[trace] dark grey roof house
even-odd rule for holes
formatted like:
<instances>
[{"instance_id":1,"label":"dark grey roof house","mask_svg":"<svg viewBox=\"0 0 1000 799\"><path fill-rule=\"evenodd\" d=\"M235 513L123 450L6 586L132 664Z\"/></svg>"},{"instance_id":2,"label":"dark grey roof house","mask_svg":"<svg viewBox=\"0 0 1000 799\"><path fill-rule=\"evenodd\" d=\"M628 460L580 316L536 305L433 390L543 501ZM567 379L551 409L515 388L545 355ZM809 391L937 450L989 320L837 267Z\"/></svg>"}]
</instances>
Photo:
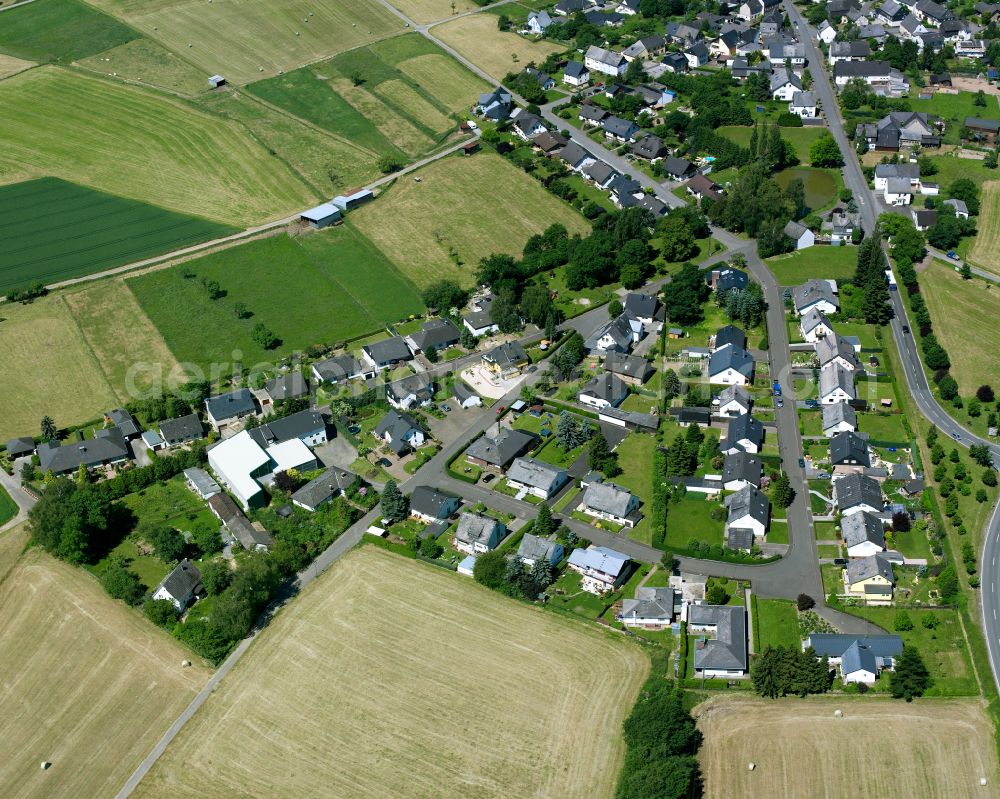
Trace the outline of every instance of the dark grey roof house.
<instances>
[{"instance_id":1,"label":"dark grey roof house","mask_svg":"<svg viewBox=\"0 0 1000 799\"><path fill-rule=\"evenodd\" d=\"M183 610L202 589L200 572L189 560L184 559L161 581L152 594L152 599L170 601L177 610Z\"/></svg>"},{"instance_id":2,"label":"dark grey roof house","mask_svg":"<svg viewBox=\"0 0 1000 799\"><path fill-rule=\"evenodd\" d=\"M315 511L318 507L344 492L358 481L358 477L351 472L337 467L329 467L321 474L297 490L291 497L292 503L311 511Z\"/></svg>"},{"instance_id":3,"label":"dark grey roof house","mask_svg":"<svg viewBox=\"0 0 1000 799\"><path fill-rule=\"evenodd\" d=\"M603 364L606 371L619 376L623 380L636 385L646 382L655 370L646 358L613 351L606 354Z\"/></svg>"},{"instance_id":4,"label":"dark grey roof house","mask_svg":"<svg viewBox=\"0 0 1000 799\"><path fill-rule=\"evenodd\" d=\"M833 466L855 465L870 467L871 463L867 439L857 433L849 431L845 431L835 434L830 441L830 452L831 462Z\"/></svg>"},{"instance_id":5,"label":"dark grey roof house","mask_svg":"<svg viewBox=\"0 0 1000 799\"><path fill-rule=\"evenodd\" d=\"M317 362L312 365L312 373L315 379L321 382L335 383L360 376L364 370L359 361L350 355L345 354Z\"/></svg>"},{"instance_id":6,"label":"dark grey roof house","mask_svg":"<svg viewBox=\"0 0 1000 799\"><path fill-rule=\"evenodd\" d=\"M746 335L743 330L733 325L729 324L719 329L716 334L714 347L718 349L730 344L739 349L746 349Z\"/></svg>"},{"instance_id":7,"label":"dark grey roof house","mask_svg":"<svg viewBox=\"0 0 1000 799\"><path fill-rule=\"evenodd\" d=\"M747 413L729 419L727 433L720 445L720 450L725 453L739 451L758 452L763 442L764 432L762 423Z\"/></svg>"},{"instance_id":8,"label":"dark grey roof house","mask_svg":"<svg viewBox=\"0 0 1000 799\"><path fill-rule=\"evenodd\" d=\"M748 668L748 649L746 616L744 607L735 606L691 605L688 609L688 630L714 632L714 638L701 639L695 644L694 659L695 672L708 676L733 676L744 675Z\"/></svg>"},{"instance_id":9,"label":"dark grey roof house","mask_svg":"<svg viewBox=\"0 0 1000 799\"><path fill-rule=\"evenodd\" d=\"M499 431L494 438L484 435L472 442L466 451L466 460L477 465L502 471L508 467L514 460L532 447L536 441L536 437L525 431L503 427Z\"/></svg>"},{"instance_id":10,"label":"dark grey roof house","mask_svg":"<svg viewBox=\"0 0 1000 799\"><path fill-rule=\"evenodd\" d=\"M457 511L461 504L461 498L444 493L428 486L419 486L413 490L410 499L410 510L412 514L430 522L445 519Z\"/></svg>"},{"instance_id":11,"label":"dark grey roof house","mask_svg":"<svg viewBox=\"0 0 1000 799\"><path fill-rule=\"evenodd\" d=\"M316 446L327 441L326 424L322 414L317 411L307 409L284 417L265 422L249 431L251 438L259 445L264 448L296 438L311 446Z\"/></svg>"},{"instance_id":12,"label":"dark grey roof house","mask_svg":"<svg viewBox=\"0 0 1000 799\"><path fill-rule=\"evenodd\" d=\"M20 437L6 441L6 449L8 457L12 460L21 457L34 454L36 449L34 439L30 437Z\"/></svg>"},{"instance_id":13,"label":"dark grey roof house","mask_svg":"<svg viewBox=\"0 0 1000 799\"><path fill-rule=\"evenodd\" d=\"M248 388L240 388L227 393L206 399L206 409L209 421L213 428L217 430L239 419L257 412L257 405L253 394Z\"/></svg>"},{"instance_id":14,"label":"dark grey roof house","mask_svg":"<svg viewBox=\"0 0 1000 799\"><path fill-rule=\"evenodd\" d=\"M875 513L880 513L885 509L880 485L875 479L861 474L851 474L836 480L833 485L836 504L841 513L845 514L865 510Z\"/></svg>"},{"instance_id":15,"label":"dark grey roof house","mask_svg":"<svg viewBox=\"0 0 1000 799\"><path fill-rule=\"evenodd\" d=\"M628 396L630 392L629 386L623 380L613 373L606 372L590 379L581 389L578 395L579 401L584 404L600 408L609 407L618 407Z\"/></svg>"},{"instance_id":16,"label":"dark grey roof house","mask_svg":"<svg viewBox=\"0 0 1000 799\"><path fill-rule=\"evenodd\" d=\"M385 368L397 362L406 361L412 359L412 353L402 337L398 336L376 342L362 347L362 352L364 359L377 369Z\"/></svg>"},{"instance_id":17,"label":"dark grey roof house","mask_svg":"<svg viewBox=\"0 0 1000 799\"><path fill-rule=\"evenodd\" d=\"M57 476L75 472L81 465L88 469L100 466L123 463L131 457L128 444L118 427L112 427L97 430L93 439L69 442L61 446L56 442L45 442L38 445L37 452L42 472L50 471Z\"/></svg>"},{"instance_id":18,"label":"dark grey roof house","mask_svg":"<svg viewBox=\"0 0 1000 799\"><path fill-rule=\"evenodd\" d=\"M107 412L104 416L113 425L118 427L124 437L129 440L138 436L141 432L138 424L130 412L123 408L118 408Z\"/></svg>"},{"instance_id":19,"label":"dark grey roof house","mask_svg":"<svg viewBox=\"0 0 1000 799\"><path fill-rule=\"evenodd\" d=\"M306 396L309 391L308 382L301 371L295 370L269 381L265 385L265 390L274 403L296 398Z\"/></svg>"},{"instance_id":20,"label":"dark grey roof house","mask_svg":"<svg viewBox=\"0 0 1000 799\"><path fill-rule=\"evenodd\" d=\"M204 434L203 424L197 414L193 413L187 415L159 422L159 432L162 439L171 447L202 438Z\"/></svg>"}]
</instances>

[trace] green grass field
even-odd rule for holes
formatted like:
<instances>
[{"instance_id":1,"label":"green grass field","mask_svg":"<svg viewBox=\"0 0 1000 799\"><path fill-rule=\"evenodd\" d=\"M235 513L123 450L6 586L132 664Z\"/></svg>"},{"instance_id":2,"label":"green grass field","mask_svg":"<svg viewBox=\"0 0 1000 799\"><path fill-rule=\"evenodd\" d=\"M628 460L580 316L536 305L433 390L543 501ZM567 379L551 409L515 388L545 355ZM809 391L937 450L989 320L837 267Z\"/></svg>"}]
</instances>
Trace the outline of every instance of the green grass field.
<instances>
[{"instance_id":1,"label":"green grass field","mask_svg":"<svg viewBox=\"0 0 1000 799\"><path fill-rule=\"evenodd\" d=\"M996 330L996 320L1000 315L1000 289L980 279L965 281L951 269L932 260L931 266L919 274L919 281L930 312L935 334L948 353L952 363L951 372L959 384L961 393L967 396L983 384L1000 385L1000 361L996 356L998 341Z\"/></svg>"},{"instance_id":2,"label":"green grass field","mask_svg":"<svg viewBox=\"0 0 1000 799\"><path fill-rule=\"evenodd\" d=\"M958 144L965 117L1000 119L1000 108L994 95L986 94L986 106L982 107L974 105L975 93L961 90L958 94L934 93L930 100L921 100L915 93L907 100L912 111L929 113L941 117L946 123L944 142Z\"/></svg>"},{"instance_id":3,"label":"green grass field","mask_svg":"<svg viewBox=\"0 0 1000 799\"><path fill-rule=\"evenodd\" d=\"M474 271L480 259L495 252L504 252L519 256L527 239L556 222L565 225L570 233L586 233L589 227L583 217L547 191L532 178L494 154L483 153L470 157L456 156L442 159L420 170L420 184L408 177L399 180L382 197L351 213L351 221L420 288L443 278L452 278L469 287L474 283Z\"/></svg>"},{"instance_id":4,"label":"green grass field","mask_svg":"<svg viewBox=\"0 0 1000 799\"><path fill-rule=\"evenodd\" d=\"M462 113L488 85L422 36L414 33L351 50L330 60L253 84L249 89L256 95L360 147L375 153L411 157L429 150L457 125Z\"/></svg>"},{"instance_id":5,"label":"green grass field","mask_svg":"<svg viewBox=\"0 0 1000 799\"><path fill-rule=\"evenodd\" d=\"M294 68L402 32L404 24L386 8L373 0L352 0L348 3L331 0L217 0L211 4L165 0L96 0L95 5L115 15L199 65L207 75L221 73L234 83L244 83Z\"/></svg>"},{"instance_id":6,"label":"green grass field","mask_svg":"<svg viewBox=\"0 0 1000 799\"><path fill-rule=\"evenodd\" d=\"M186 216L129 199L117 197L53 178L44 179L0 187L0 293L38 280L47 283L87 274L174 250L184 246L226 235L236 229L213 222ZM39 225L40 217L49 221Z\"/></svg>"},{"instance_id":7,"label":"green grass field","mask_svg":"<svg viewBox=\"0 0 1000 799\"><path fill-rule=\"evenodd\" d=\"M798 627L798 619L795 605L790 601L757 597L754 607L754 624L758 632L759 640L759 651L768 646L784 646L798 649L801 645Z\"/></svg>"},{"instance_id":8,"label":"green grass field","mask_svg":"<svg viewBox=\"0 0 1000 799\"><path fill-rule=\"evenodd\" d=\"M274 219L296 212L317 198L290 170L241 128L180 103L145 91L75 74L56 67L46 67L29 71L0 82L0 172L12 164L37 176L50 175L173 210L240 226Z\"/></svg>"},{"instance_id":9,"label":"green grass field","mask_svg":"<svg viewBox=\"0 0 1000 799\"><path fill-rule=\"evenodd\" d=\"M16 57L39 62L58 62L67 63L103 52L140 37L135 30L77 0L38 0L27 5L5 11L0 29L0 50Z\"/></svg>"},{"instance_id":10,"label":"green grass field","mask_svg":"<svg viewBox=\"0 0 1000 799\"><path fill-rule=\"evenodd\" d=\"M18 511L18 507L14 501L3 487L0 485L0 526L5 524L16 515Z\"/></svg>"},{"instance_id":11,"label":"green grass field","mask_svg":"<svg viewBox=\"0 0 1000 799\"><path fill-rule=\"evenodd\" d=\"M422 308L418 296L384 257L353 230L347 226L302 237L302 243L282 235L232 248L176 267L132 278L126 282L178 361L207 366L212 363L232 364L234 351L240 351L244 366L273 359L316 343L330 344L382 327L385 323ZM265 351L249 337L252 326L261 321L283 342L275 350ZM212 301L201 284L201 278L217 280L227 296ZM249 319L237 319L233 309L236 302L243 302L253 314ZM185 272L197 276L185 279Z\"/></svg>"},{"instance_id":12,"label":"green grass field","mask_svg":"<svg viewBox=\"0 0 1000 799\"><path fill-rule=\"evenodd\" d=\"M158 87L188 95L195 95L210 90L204 71L192 65L183 58L154 41L142 37L78 61L75 64L103 75Z\"/></svg>"},{"instance_id":13,"label":"green grass field","mask_svg":"<svg viewBox=\"0 0 1000 799\"><path fill-rule=\"evenodd\" d=\"M793 286L814 278L844 280L851 278L855 272L857 255L857 249L852 246L815 246L807 249L769 258L766 263L779 284L783 286Z\"/></svg>"}]
</instances>

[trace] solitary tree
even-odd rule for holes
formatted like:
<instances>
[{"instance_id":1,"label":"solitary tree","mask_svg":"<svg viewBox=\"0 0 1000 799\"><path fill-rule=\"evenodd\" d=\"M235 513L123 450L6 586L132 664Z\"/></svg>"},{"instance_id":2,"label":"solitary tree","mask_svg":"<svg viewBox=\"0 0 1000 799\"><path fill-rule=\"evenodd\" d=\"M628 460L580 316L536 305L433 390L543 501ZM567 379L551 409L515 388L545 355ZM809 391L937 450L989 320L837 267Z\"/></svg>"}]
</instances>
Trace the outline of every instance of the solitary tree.
<instances>
[{"instance_id":1,"label":"solitary tree","mask_svg":"<svg viewBox=\"0 0 1000 799\"><path fill-rule=\"evenodd\" d=\"M538 507L538 513L535 521L534 530L535 534L543 538L548 536L555 530L555 523L553 519L549 505L543 502Z\"/></svg>"},{"instance_id":2,"label":"solitary tree","mask_svg":"<svg viewBox=\"0 0 1000 799\"><path fill-rule=\"evenodd\" d=\"M915 697L922 696L932 683L930 675L918 651L914 647L904 645L901 655L895 662L894 670L890 678L890 689L894 698L902 698L909 702Z\"/></svg>"},{"instance_id":3,"label":"solitary tree","mask_svg":"<svg viewBox=\"0 0 1000 799\"><path fill-rule=\"evenodd\" d=\"M812 609L815 605L815 600L810 596L804 593L800 593L797 598L797 607L800 612L803 612Z\"/></svg>"},{"instance_id":4,"label":"solitary tree","mask_svg":"<svg viewBox=\"0 0 1000 799\"><path fill-rule=\"evenodd\" d=\"M792 504L795 494L787 474L782 472L775 481L772 491L772 498L776 506L783 509L788 507Z\"/></svg>"},{"instance_id":5,"label":"solitary tree","mask_svg":"<svg viewBox=\"0 0 1000 799\"><path fill-rule=\"evenodd\" d=\"M46 415L41 418L40 427L41 438L46 442L54 441L57 437L57 432L55 423L51 416Z\"/></svg>"},{"instance_id":6,"label":"solitary tree","mask_svg":"<svg viewBox=\"0 0 1000 799\"><path fill-rule=\"evenodd\" d=\"M409 508L409 503L408 498L401 493L395 480L390 479L385 486L380 500L383 518L391 523L397 522L405 519L408 514Z\"/></svg>"}]
</instances>

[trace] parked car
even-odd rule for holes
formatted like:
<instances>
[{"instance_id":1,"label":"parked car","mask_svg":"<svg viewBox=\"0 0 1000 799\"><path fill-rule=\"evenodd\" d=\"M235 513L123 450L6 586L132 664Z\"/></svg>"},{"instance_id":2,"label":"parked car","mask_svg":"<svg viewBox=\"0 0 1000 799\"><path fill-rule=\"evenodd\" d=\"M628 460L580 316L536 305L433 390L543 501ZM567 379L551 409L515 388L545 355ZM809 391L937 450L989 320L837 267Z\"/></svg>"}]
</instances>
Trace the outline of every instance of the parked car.
<instances>
[{"instance_id":1,"label":"parked car","mask_svg":"<svg viewBox=\"0 0 1000 799\"><path fill-rule=\"evenodd\" d=\"M496 414L499 415L503 413L506 409L504 405L500 405L496 410Z\"/></svg>"},{"instance_id":2,"label":"parked car","mask_svg":"<svg viewBox=\"0 0 1000 799\"><path fill-rule=\"evenodd\" d=\"M491 473L487 473L483 478L483 483L485 484L490 482L494 479L495 475Z\"/></svg>"},{"instance_id":3,"label":"parked car","mask_svg":"<svg viewBox=\"0 0 1000 799\"><path fill-rule=\"evenodd\" d=\"M846 566L848 563L848 559L842 558L835 558L833 562L835 565L842 566Z\"/></svg>"},{"instance_id":4,"label":"parked car","mask_svg":"<svg viewBox=\"0 0 1000 799\"><path fill-rule=\"evenodd\" d=\"M958 255L954 250L951 250L946 253L946 255L949 259L956 260L956 261L960 259Z\"/></svg>"},{"instance_id":5,"label":"parked car","mask_svg":"<svg viewBox=\"0 0 1000 799\"><path fill-rule=\"evenodd\" d=\"M813 408L819 408L819 402L815 399L807 399L803 402L805 402L806 407Z\"/></svg>"},{"instance_id":6,"label":"parked car","mask_svg":"<svg viewBox=\"0 0 1000 799\"><path fill-rule=\"evenodd\" d=\"M798 463L800 467L805 468L805 460L802 456L798 459Z\"/></svg>"},{"instance_id":7,"label":"parked car","mask_svg":"<svg viewBox=\"0 0 1000 799\"><path fill-rule=\"evenodd\" d=\"M783 408L783 398L779 395L776 399L776 404L778 408Z\"/></svg>"}]
</instances>

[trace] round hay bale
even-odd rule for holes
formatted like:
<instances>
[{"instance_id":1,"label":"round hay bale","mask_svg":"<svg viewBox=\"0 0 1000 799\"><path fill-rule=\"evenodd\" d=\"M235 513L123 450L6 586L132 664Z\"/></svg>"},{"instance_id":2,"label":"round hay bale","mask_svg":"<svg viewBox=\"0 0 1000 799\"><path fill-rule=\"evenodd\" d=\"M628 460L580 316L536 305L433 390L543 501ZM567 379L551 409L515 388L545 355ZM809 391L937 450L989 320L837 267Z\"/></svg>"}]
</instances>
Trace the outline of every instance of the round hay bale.
<instances>
[{"instance_id":1,"label":"round hay bale","mask_svg":"<svg viewBox=\"0 0 1000 799\"><path fill-rule=\"evenodd\" d=\"M756 767L756 764L752 762L751 761L748 765L748 770L750 771L754 771Z\"/></svg>"},{"instance_id":2,"label":"round hay bale","mask_svg":"<svg viewBox=\"0 0 1000 799\"><path fill-rule=\"evenodd\" d=\"M184 659L186 660L182 660L181 665L182 668L186 668L191 666L192 664L190 660Z\"/></svg>"},{"instance_id":3,"label":"round hay bale","mask_svg":"<svg viewBox=\"0 0 1000 799\"><path fill-rule=\"evenodd\" d=\"M41 764L41 770L48 770L51 766L52 764L48 761L42 761Z\"/></svg>"},{"instance_id":4,"label":"round hay bale","mask_svg":"<svg viewBox=\"0 0 1000 799\"><path fill-rule=\"evenodd\" d=\"M987 784L987 780L985 777L981 777L979 781L980 786L984 786L984 788Z\"/></svg>"},{"instance_id":5,"label":"round hay bale","mask_svg":"<svg viewBox=\"0 0 1000 799\"><path fill-rule=\"evenodd\" d=\"M843 716L843 711L839 709L838 709L834 711L834 716L837 718L842 718Z\"/></svg>"}]
</instances>

